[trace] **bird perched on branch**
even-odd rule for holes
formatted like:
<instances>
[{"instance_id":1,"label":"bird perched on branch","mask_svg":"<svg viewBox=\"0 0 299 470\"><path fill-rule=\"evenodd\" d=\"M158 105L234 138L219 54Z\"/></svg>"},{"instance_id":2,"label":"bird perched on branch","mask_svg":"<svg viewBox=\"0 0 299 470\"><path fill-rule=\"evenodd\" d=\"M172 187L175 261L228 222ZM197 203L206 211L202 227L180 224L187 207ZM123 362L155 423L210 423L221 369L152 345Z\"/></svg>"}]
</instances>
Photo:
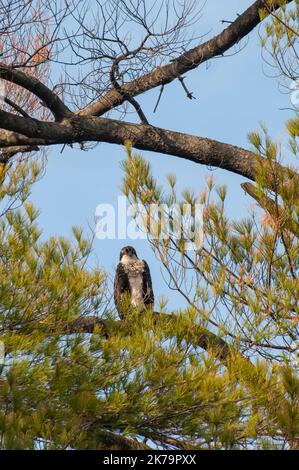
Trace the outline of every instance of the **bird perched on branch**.
<instances>
[{"instance_id":1,"label":"bird perched on branch","mask_svg":"<svg viewBox=\"0 0 299 470\"><path fill-rule=\"evenodd\" d=\"M154 296L152 286L151 274L147 262L138 258L135 249L130 246L125 246L120 252L120 261L117 267L114 282L114 299L117 310L122 320L124 316L122 311L123 309L122 303L126 297L131 308L143 310L152 308L154 301Z\"/></svg>"}]
</instances>

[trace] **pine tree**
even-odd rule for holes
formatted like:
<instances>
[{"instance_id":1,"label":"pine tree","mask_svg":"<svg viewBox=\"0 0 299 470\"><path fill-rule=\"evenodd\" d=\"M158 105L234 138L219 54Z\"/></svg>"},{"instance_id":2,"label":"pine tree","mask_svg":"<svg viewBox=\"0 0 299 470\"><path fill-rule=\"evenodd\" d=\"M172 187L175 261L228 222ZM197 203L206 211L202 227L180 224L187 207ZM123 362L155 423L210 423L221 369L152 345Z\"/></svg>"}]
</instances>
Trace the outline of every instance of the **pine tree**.
<instances>
[{"instance_id":1,"label":"pine tree","mask_svg":"<svg viewBox=\"0 0 299 470\"><path fill-rule=\"evenodd\" d=\"M92 449L115 449L148 448L154 444L166 448L190 449L221 448L295 448L298 444L298 381L296 356L297 346L293 340L298 328L297 289L298 251L296 237L272 214L259 221L255 214L245 221L231 222L225 214L225 188L217 188L218 201L213 199L213 181L209 179L200 199L205 206L204 217L206 237L203 247L192 258L183 243L158 239L151 242L173 284L186 300L186 309L167 313L163 304L159 311L143 314L132 311L125 321L119 321L107 304L105 293L107 280L105 274L98 270L85 268L92 245L79 229L74 227L72 240L56 237L43 241L36 220L39 212L28 201L31 186L40 174L40 167L33 161L17 163L2 174L1 198L3 210L1 221L1 336L6 354L0 379L1 445L3 449L57 448ZM124 189L131 200L141 199L146 208L151 201L162 202L177 199L173 177L169 178L171 194L162 196L148 165L140 155L134 155L129 148L129 157L124 163ZM179 282L180 275L185 275L185 289L192 281L196 288L186 293ZM196 195L186 191L179 203L196 201ZM269 159L275 149L267 136ZM258 191L263 194L261 171ZM293 205L293 223L297 208ZM180 268L173 269L174 261Z\"/></svg>"},{"instance_id":2,"label":"pine tree","mask_svg":"<svg viewBox=\"0 0 299 470\"><path fill-rule=\"evenodd\" d=\"M168 175L165 187L159 186L149 164L126 143L123 189L130 203L140 203L150 216L151 203L182 208L186 203L194 209L197 202L203 206L204 242L193 251L187 249L188 238L184 232L178 239L175 235L175 214L170 217L170 238L163 238L163 225L159 216L155 220L158 236L149 240L171 289L184 299L185 308L169 311L164 298L155 309L142 314L129 308L125 320L120 321L107 297L109 278L100 268L88 266L93 242L77 227L72 228L72 237L53 237L46 241L38 224L39 211L30 202L30 188L42 176L43 166L38 159L11 159L14 154L33 151L32 136L20 139L21 147L8 147L9 127L0 170L0 340L5 354L0 365L0 449L145 449L154 447L177 449L299 449L299 379L298 374L299 282L299 222L298 175L293 169L281 166L281 147L272 140L265 129L248 134L255 155L253 172L255 183L243 184L244 191L256 200L260 207L241 220L231 220L227 212L227 187L218 187L210 177L199 196L191 188L178 195L175 175ZM1 73L12 80L6 105L26 120L28 111L38 118L46 118L43 104L54 113L56 129L61 129L61 121L69 119L70 110L50 89L41 87L41 81L48 78L48 22L34 10L35 23L30 19L15 30L8 14L4 26L19 38L12 47L0 44L1 52L10 64L11 50L19 52L21 40L26 62L31 71L33 80L18 70L1 65ZM261 19L272 13L261 45L271 53L281 76L296 79L296 52L294 48L298 15L298 2L268 1L260 12ZM298 157L298 116L287 123L291 150ZM28 25L38 32L32 51L29 39ZM192 228L197 228L195 213L192 209L189 219ZM26 89L20 96L14 85L20 83ZM130 102L144 119L133 97ZM72 127L81 130L72 114ZM74 140L83 141L80 132ZM67 135L66 144L74 138ZM157 49L164 51L164 42ZM129 96L123 93L120 102ZM41 130L45 123L38 121Z\"/></svg>"}]
</instances>

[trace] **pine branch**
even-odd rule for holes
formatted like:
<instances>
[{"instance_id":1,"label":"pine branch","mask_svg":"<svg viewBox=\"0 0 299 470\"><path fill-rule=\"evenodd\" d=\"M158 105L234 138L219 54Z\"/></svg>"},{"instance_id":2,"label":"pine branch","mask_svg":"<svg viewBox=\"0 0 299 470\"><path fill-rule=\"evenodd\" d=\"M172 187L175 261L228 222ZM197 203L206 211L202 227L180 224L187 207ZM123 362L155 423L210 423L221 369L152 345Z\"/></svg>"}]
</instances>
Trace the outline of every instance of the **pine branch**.
<instances>
[{"instance_id":1,"label":"pine branch","mask_svg":"<svg viewBox=\"0 0 299 470\"><path fill-rule=\"evenodd\" d=\"M184 331L183 326L179 331L179 335L195 347L199 347L207 351L212 350L218 359L225 363L231 359L233 354L237 352L225 341L217 335L202 327L195 324L191 334L189 331ZM125 324L121 321L113 320L104 320L94 316L85 316L87 317L82 317L69 324L64 325L63 329L64 333L71 334L84 332L85 333L93 333L96 327L99 329L99 333L108 338L114 331L118 331ZM173 324L177 322L178 318L177 316L158 312L154 312L155 326L159 326L159 322L165 326L169 326L169 334L173 336ZM247 359L243 356L241 357L247 361ZM53 332L57 333L57 330L53 330Z\"/></svg>"},{"instance_id":2,"label":"pine branch","mask_svg":"<svg viewBox=\"0 0 299 470\"><path fill-rule=\"evenodd\" d=\"M244 191L254 199L255 199L262 209L269 213L270 216L279 224L280 230L286 229L292 232L298 239L298 234L299 228L295 221L290 218L284 209L273 200L269 197L259 191L257 187L250 183L244 183L240 185Z\"/></svg>"}]
</instances>

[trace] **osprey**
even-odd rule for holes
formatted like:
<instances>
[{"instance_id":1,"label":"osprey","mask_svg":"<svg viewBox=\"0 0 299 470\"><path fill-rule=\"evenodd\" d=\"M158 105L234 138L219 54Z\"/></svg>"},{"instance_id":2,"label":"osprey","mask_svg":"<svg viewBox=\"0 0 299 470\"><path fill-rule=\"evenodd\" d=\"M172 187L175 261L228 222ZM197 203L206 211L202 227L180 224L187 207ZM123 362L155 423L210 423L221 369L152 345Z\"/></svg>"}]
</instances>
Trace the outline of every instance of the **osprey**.
<instances>
[{"instance_id":1,"label":"osprey","mask_svg":"<svg viewBox=\"0 0 299 470\"><path fill-rule=\"evenodd\" d=\"M130 246L122 248L120 255L120 261L117 267L114 282L114 299L117 310L121 318L123 318L121 311L121 303L122 299L125 294L129 295L130 303L133 308L144 309L144 308L148 309L152 307L154 302L154 297L150 272L148 265L146 261L138 259L137 254L134 248Z\"/></svg>"}]
</instances>

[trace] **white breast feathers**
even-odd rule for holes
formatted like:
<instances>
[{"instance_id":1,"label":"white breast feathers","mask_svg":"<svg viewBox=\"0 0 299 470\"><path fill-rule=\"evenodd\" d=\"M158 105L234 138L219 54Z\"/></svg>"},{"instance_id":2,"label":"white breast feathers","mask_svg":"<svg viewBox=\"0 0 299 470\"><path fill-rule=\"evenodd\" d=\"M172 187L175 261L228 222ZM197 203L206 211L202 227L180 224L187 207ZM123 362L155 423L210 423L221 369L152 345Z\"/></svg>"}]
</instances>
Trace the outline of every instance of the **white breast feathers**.
<instances>
[{"instance_id":1,"label":"white breast feathers","mask_svg":"<svg viewBox=\"0 0 299 470\"><path fill-rule=\"evenodd\" d=\"M135 308L144 306L143 293L143 282L144 264L142 260L135 259L124 255L121 261L124 267L124 269L127 274L130 285L131 295L131 305Z\"/></svg>"}]
</instances>

